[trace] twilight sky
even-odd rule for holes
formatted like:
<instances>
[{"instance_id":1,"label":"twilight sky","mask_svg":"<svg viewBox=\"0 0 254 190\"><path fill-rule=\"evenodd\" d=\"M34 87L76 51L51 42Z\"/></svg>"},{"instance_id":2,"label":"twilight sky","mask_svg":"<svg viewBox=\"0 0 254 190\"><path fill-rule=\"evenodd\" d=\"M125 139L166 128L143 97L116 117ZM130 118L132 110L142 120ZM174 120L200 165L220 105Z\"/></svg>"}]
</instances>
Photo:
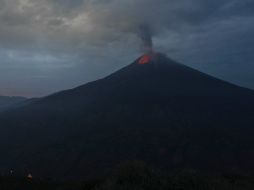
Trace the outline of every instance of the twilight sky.
<instances>
[{"instance_id":1,"label":"twilight sky","mask_svg":"<svg viewBox=\"0 0 254 190\"><path fill-rule=\"evenodd\" d=\"M105 76L130 63L142 54L140 46L142 44L139 33L140 24L148 27L153 37L155 49L165 53L172 58L190 66L212 75L239 85L254 89L254 0L248 0L0 0L0 95L17 95L30 97L47 95L57 91L74 87Z\"/></svg>"}]
</instances>

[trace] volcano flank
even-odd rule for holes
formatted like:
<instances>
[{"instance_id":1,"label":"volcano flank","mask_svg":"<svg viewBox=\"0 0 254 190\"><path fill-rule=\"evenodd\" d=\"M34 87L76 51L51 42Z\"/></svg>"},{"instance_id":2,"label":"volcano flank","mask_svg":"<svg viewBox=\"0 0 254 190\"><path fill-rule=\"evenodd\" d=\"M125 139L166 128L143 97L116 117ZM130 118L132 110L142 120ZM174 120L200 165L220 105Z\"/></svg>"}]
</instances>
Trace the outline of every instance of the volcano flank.
<instances>
[{"instance_id":1,"label":"volcano flank","mask_svg":"<svg viewBox=\"0 0 254 190\"><path fill-rule=\"evenodd\" d=\"M0 157L0 171L8 171L13 168L20 173L31 173L37 176L46 176L56 178L80 178L84 176L92 177L108 173L115 165L130 160L140 160L157 167L168 170L193 169L208 172L225 173L223 172L250 173L254 170L254 128L254 92L215 78L176 62L161 53L155 53L142 56L126 67L104 78L70 90L62 91L44 98L34 100L27 104L11 109L0 114L0 144L6 146L0 146L0 151L6 153Z\"/></svg>"}]
</instances>

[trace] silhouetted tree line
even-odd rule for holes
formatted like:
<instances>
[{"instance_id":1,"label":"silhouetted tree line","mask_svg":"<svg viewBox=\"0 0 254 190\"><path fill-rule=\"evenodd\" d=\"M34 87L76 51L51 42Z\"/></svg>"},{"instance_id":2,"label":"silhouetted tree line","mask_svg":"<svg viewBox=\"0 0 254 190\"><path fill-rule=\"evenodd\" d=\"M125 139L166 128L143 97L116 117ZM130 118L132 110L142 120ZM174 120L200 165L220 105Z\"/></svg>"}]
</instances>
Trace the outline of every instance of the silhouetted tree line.
<instances>
[{"instance_id":1,"label":"silhouetted tree line","mask_svg":"<svg viewBox=\"0 0 254 190\"><path fill-rule=\"evenodd\" d=\"M168 174L165 174L159 171L152 169L141 162L135 161L119 166L111 175L104 178L72 183L68 182L57 182L47 179L35 179L12 177L0 177L0 189L3 190L71 190L254 190L254 176L232 175L206 175L194 170L190 170L180 171Z\"/></svg>"}]
</instances>

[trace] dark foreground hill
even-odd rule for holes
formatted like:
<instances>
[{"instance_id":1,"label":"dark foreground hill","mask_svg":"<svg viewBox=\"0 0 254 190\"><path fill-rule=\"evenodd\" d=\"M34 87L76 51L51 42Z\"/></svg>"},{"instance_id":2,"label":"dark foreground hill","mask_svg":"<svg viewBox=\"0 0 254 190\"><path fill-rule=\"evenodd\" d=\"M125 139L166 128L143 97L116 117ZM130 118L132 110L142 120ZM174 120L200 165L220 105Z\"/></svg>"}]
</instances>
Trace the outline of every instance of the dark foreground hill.
<instances>
[{"instance_id":1,"label":"dark foreground hill","mask_svg":"<svg viewBox=\"0 0 254 190\"><path fill-rule=\"evenodd\" d=\"M41 99L19 108L8 111L0 115L0 151L5 153L0 157L0 171L6 171L13 169L19 173L32 173L38 176L44 176L56 178L78 178L82 176L97 176L101 174L107 174L113 166L128 160L141 160L153 166L168 170L191 168L210 173L215 172L250 173L254 170L254 110L254 95L253 91L227 83L175 62L163 55L157 54L146 64L138 64L138 60L119 71L105 78L79 87L74 89L61 92Z\"/></svg>"}]
</instances>

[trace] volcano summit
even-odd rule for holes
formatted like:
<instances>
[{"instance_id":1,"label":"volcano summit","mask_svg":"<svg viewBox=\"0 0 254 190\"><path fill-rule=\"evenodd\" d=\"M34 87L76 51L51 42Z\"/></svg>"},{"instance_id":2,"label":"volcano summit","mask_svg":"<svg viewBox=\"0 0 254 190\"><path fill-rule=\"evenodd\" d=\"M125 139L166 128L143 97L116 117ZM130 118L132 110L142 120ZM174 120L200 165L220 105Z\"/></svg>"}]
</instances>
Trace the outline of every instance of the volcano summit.
<instances>
[{"instance_id":1,"label":"volcano summit","mask_svg":"<svg viewBox=\"0 0 254 190\"><path fill-rule=\"evenodd\" d=\"M218 172L251 173L254 168L254 141L253 137L254 133L254 92L248 89L242 88L210 76L178 63L159 53L151 55L144 55L133 63L103 79L98 80L73 89L60 92L47 97L36 100L17 108L13 108L0 114L0 143L6 146L0 146L0 151L6 153L0 157L0 171L7 171L12 168L21 173L32 173L37 176L43 176L63 178L79 178L85 176L96 176L107 173L112 167L128 160L141 160L149 164L160 168L173 170L180 169L193 169L208 172Z\"/></svg>"}]
</instances>

